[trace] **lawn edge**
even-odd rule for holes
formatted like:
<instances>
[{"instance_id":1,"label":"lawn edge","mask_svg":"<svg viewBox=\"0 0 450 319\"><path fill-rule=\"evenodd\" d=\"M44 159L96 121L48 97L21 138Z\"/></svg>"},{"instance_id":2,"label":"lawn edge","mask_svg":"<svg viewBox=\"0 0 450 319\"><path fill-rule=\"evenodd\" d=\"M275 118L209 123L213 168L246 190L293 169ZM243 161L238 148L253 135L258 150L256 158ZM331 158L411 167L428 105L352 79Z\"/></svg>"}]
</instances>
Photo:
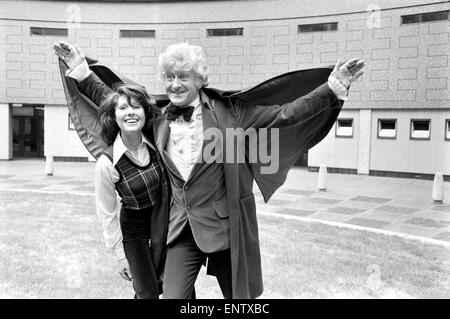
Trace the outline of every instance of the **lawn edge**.
<instances>
[{"instance_id":1,"label":"lawn edge","mask_svg":"<svg viewBox=\"0 0 450 319\"><path fill-rule=\"evenodd\" d=\"M339 222L322 220L310 218L308 217L296 216L285 214L266 212L259 211L257 214L260 215L294 220L311 223L315 223L342 228L345 228L354 230L365 231L379 234L389 236L397 237L414 241L418 241L421 243L443 246L450 249L450 242L445 241L436 239L403 233L392 231L374 228L357 225L343 223Z\"/></svg>"}]
</instances>

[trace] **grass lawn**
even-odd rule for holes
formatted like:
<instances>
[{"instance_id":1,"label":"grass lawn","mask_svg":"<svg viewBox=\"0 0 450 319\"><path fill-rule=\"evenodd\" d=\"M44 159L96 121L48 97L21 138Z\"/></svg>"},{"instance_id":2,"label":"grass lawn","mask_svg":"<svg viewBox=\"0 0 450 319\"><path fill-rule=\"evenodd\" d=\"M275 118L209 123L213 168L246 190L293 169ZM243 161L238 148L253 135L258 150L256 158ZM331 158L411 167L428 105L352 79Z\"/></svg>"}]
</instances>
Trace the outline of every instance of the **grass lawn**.
<instances>
[{"instance_id":1,"label":"grass lawn","mask_svg":"<svg viewBox=\"0 0 450 319\"><path fill-rule=\"evenodd\" d=\"M450 298L450 248L421 243L414 241L367 232L340 228L314 223L308 223L259 215L259 225L265 290L261 298ZM115 273L115 260L104 248L101 226L94 212L94 197L14 192L1 192L0 197L0 298L132 298L133 292L130 284ZM206 276L203 268L196 283L197 298L222 298L215 277Z\"/></svg>"}]
</instances>

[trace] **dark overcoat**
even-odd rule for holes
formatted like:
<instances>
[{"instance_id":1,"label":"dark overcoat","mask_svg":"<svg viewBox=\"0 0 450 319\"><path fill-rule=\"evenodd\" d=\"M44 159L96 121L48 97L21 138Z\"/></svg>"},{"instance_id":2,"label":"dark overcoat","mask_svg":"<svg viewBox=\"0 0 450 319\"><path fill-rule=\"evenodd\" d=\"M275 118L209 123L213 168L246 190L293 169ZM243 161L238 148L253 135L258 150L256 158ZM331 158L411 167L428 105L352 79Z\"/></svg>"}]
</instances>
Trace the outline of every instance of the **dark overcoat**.
<instances>
[{"instance_id":1,"label":"dark overcoat","mask_svg":"<svg viewBox=\"0 0 450 319\"><path fill-rule=\"evenodd\" d=\"M260 250L255 201L252 181L256 182L266 202L285 181L289 170L304 153L323 139L331 129L341 109L343 104L330 89L326 82L331 71L331 67L294 71L275 77L247 90L235 91L222 91L203 87L202 91L214 109L218 120L218 128L225 137L227 129L272 128L279 128L279 138L275 141L268 139L268 150L272 149L272 143L279 143L278 171L265 175L262 169L268 163L262 163L259 159L255 162L225 162L224 167L231 235L232 280L233 298L254 298L262 294L263 289ZM73 123L81 139L93 156L97 158L104 146L99 134L100 128L96 115L98 103L104 95L101 86L112 87L118 82L131 83L128 79L113 72L104 66L94 63L89 66L103 83L97 88L83 88L82 91L88 90L92 101L81 93L71 79L62 76L66 95ZM169 99L164 95L153 95L160 106L166 105ZM248 159L250 149L244 144L245 158ZM158 131L159 121L155 121L154 132ZM227 152L226 143L223 143L223 153Z\"/></svg>"}]
</instances>

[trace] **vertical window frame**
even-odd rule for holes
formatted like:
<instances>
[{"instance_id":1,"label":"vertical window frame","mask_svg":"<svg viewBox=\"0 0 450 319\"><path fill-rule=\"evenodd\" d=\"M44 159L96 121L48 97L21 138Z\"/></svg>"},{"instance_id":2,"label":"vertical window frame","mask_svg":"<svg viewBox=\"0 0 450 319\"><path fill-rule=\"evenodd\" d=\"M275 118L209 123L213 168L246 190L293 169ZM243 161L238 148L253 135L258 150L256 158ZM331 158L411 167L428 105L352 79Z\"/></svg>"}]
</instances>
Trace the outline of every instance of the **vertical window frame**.
<instances>
[{"instance_id":1,"label":"vertical window frame","mask_svg":"<svg viewBox=\"0 0 450 319\"><path fill-rule=\"evenodd\" d=\"M450 118L446 119L445 118L445 123L444 140L446 141L450 141Z\"/></svg>"},{"instance_id":2,"label":"vertical window frame","mask_svg":"<svg viewBox=\"0 0 450 319\"><path fill-rule=\"evenodd\" d=\"M74 124L73 123L71 119L70 112L68 115L68 130L70 131L75 130Z\"/></svg>"}]
</instances>

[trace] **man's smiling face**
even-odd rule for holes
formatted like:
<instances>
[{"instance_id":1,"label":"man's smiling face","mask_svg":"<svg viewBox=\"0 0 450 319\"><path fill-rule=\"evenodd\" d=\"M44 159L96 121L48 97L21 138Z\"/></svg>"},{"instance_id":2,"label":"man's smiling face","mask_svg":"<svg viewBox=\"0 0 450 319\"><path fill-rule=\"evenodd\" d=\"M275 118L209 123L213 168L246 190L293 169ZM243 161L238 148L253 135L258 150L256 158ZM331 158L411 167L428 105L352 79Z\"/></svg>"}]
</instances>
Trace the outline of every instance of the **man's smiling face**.
<instances>
[{"instance_id":1,"label":"man's smiling face","mask_svg":"<svg viewBox=\"0 0 450 319\"><path fill-rule=\"evenodd\" d=\"M182 107L188 106L191 103L197 98L199 94L199 90L202 86L202 80L196 73L192 71L187 71L171 70L166 72L164 80L165 84L166 92L171 102L175 105Z\"/></svg>"}]
</instances>

